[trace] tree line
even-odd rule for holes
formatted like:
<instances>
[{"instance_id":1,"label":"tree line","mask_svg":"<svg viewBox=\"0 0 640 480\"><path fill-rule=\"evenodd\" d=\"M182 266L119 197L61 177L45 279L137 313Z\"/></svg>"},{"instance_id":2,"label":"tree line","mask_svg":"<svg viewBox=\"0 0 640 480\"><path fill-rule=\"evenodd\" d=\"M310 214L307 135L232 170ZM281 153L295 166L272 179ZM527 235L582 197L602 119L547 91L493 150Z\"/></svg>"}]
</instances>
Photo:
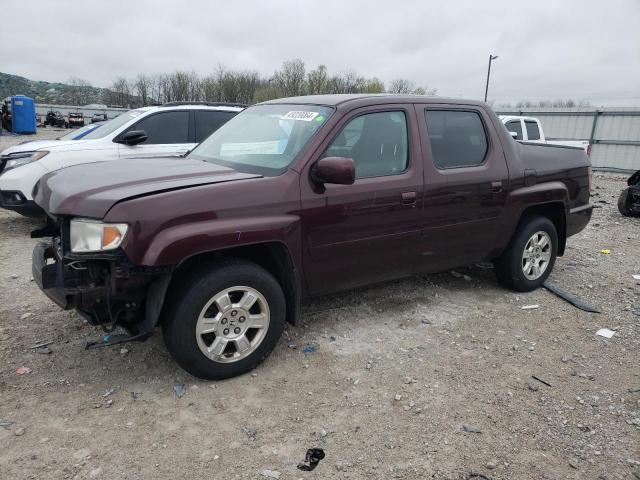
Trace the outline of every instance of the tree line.
<instances>
[{"instance_id":1,"label":"tree line","mask_svg":"<svg viewBox=\"0 0 640 480\"><path fill-rule=\"evenodd\" d=\"M231 70L219 65L211 75L201 76L192 71L177 71L155 75L139 74L135 78L117 77L103 95L103 103L131 108L177 101L195 101L226 102L250 104L277 98L302 95L356 93L393 93L427 95L435 95L437 91L407 79L400 78L390 81L387 85L377 77L367 78L351 70L337 74L330 74L325 65L320 65L314 69L307 70L303 61L299 59L287 60L269 77L261 76L258 72L250 70ZM73 79L77 85L79 79Z\"/></svg>"},{"instance_id":2,"label":"tree line","mask_svg":"<svg viewBox=\"0 0 640 480\"><path fill-rule=\"evenodd\" d=\"M591 107L592 105L589 101L581 100L578 101L570 99L566 100L559 99L551 101L546 100L534 102L532 101L520 101L514 104L509 103L497 105L500 108L582 108Z\"/></svg>"}]
</instances>

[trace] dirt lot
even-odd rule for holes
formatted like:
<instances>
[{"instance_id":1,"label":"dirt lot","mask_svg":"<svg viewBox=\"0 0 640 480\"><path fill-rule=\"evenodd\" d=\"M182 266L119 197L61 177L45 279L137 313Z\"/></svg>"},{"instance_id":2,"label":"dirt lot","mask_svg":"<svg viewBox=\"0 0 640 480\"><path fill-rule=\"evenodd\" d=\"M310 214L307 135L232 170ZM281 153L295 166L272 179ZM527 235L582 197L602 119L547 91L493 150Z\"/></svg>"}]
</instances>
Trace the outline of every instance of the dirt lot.
<instances>
[{"instance_id":1,"label":"dirt lot","mask_svg":"<svg viewBox=\"0 0 640 480\"><path fill-rule=\"evenodd\" d=\"M596 177L593 201L599 206L588 229L570 240L566 256L558 260L551 281L603 310L601 314L585 313L543 290L517 295L498 287L490 270L479 266L457 270L471 278L458 278L449 273L413 278L319 299L306 305L302 327L290 328L270 358L252 374L219 383L200 382L181 371L169 357L158 334L146 343L89 351L83 348L100 333L73 313L61 311L43 296L31 279L30 256L34 242L28 235L40 223L2 211L0 220L0 426L0 479L73 479L274 478L289 479L381 478L422 479L609 479L640 478L640 287L631 275L640 273L640 220L620 217L614 203L624 183L619 179ZM310 446L323 448L327 456L312 473L295 468ZM603 326L617 331L611 340L594 334ZM38 353L32 346L47 341L52 353ZM0 137L0 148L23 139ZM179 399L173 388L183 384L187 392ZM16 369L25 366L32 372L18 376ZM538 309L522 310L521 306L539 304ZM532 379L533 374L551 386Z\"/></svg>"}]
</instances>

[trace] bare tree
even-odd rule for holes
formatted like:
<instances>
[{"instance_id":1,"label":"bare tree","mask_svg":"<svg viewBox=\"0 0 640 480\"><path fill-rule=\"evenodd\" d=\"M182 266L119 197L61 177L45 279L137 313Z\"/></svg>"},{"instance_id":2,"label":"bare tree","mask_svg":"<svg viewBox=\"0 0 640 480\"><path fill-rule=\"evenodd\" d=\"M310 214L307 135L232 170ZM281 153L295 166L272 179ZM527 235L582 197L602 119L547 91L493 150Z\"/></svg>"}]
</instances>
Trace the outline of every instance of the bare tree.
<instances>
[{"instance_id":1,"label":"bare tree","mask_svg":"<svg viewBox=\"0 0 640 480\"><path fill-rule=\"evenodd\" d=\"M76 77L71 77L67 83L70 86L69 91L69 99L70 103L77 106L84 105L88 104L92 96L92 88L90 83L86 80Z\"/></svg>"},{"instance_id":2,"label":"bare tree","mask_svg":"<svg viewBox=\"0 0 640 480\"><path fill-rule=\"evenodd\" d=\"M304 95L305 91L305 69L304 62L300 59L295 59L293 60L285 61L279 71L276 71L273 77L273 81L276 87L286 96L295 96Z\"/></svg>"},{"instance_id":3,"label":"bare tree","mask_svg":"<svg viewBox=\"0 0 640 480\"><path fill-rule=\"evenodd\" d=\"M144 74L139 74L133 83L135 88L133 90L138 97L141 106L146 106L152 103L151 100L153 84L153 78Z\"/></svg>"},{"instance_id":4,"label":"bare tree","mask_svg":"<svg viewBox=\"0 0 640 480\"><path fill-rule=\"evenodd\" d=\"M129 81L124 77L116 77L109 89L108 97L104 99L106 104L124 107L129 107L131 104L131 90Z\"/></svg>"},{"instance_id":5,"label":"bare tree","mask_svg":"<svg viewBox=\"0 0 640 480\"><path fill-rule=\"evenodd\" d=\"M415 85L413 81L406 79L398 78L400 79L395 79L391 81L388 89L386 90L390 93L399 94L409 94L415 89Z\"/></svg>"},{"instance_id":6,"label":"bare tree","mask_svg":"<svg viewBox=\"0 0 640 480\"><path fill-rule=\"evenodd\" d=\"M313 95L316 94L322 94L329 93L330 86L329 85L329 78L327 73L327 69L325 65L319 65L315 70L311 70L307 75L307 94Z\"/></svg>"}]
</instances>

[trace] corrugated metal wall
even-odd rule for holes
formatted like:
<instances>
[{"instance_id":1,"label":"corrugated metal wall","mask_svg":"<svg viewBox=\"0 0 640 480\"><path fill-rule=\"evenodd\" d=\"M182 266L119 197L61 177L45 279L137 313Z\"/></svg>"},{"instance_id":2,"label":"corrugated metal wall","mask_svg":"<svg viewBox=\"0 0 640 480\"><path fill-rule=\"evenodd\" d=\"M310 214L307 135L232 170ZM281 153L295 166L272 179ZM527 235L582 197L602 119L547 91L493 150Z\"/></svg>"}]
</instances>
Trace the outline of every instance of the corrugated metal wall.
<instances>
[{"instance_id":1,"label":"corrugated metal wall","mask_svg":"<svg viewBox=\"0 0 640 480\"><path fill-rule=\"evenodd\" d=\"M521 109L499 109L499 114L522 115L535 117L539 119L543 126L547 138L557 140L589 140L592 146L591 153L592 166L597 169L630 172L640 169L640 108L601 108L597 109L583 108L553 108L547 109L531 108Z\"/></svg>"}]
</instances>

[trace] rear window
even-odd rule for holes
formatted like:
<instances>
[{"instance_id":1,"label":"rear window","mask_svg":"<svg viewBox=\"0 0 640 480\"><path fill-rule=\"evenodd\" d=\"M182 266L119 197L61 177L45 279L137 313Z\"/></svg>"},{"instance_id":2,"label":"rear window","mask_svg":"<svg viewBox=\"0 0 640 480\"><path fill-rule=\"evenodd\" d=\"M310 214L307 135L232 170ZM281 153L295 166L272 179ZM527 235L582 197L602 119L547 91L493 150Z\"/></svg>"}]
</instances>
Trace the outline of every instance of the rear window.
<instances>
[{"instance_id":1,"label":"rear window","mask_svg":"<svg viewBox=\"0 0 640 480\"><path fill-rule=\"evenodd\" d=\"M540 138L540 133L539 128L537 122L531 121L526 121L525 119L525 126L527 133L528 140L539 140Z\"/></svg>"},{"instance_id":2,"label":"rear window","mask_svg":"<svg viewBox=\"0 0 640 480\"><path fill-rule=\"evenodd\" d=\"M200 143L225 123L236 115L238 112L222 111L213 111L199 110L195 112L196 143Z\"/></svg>"},{"instance_id":3,"label":"rear window","mask_svg":"<svg viewBox=\"0 0 640 480\"><path fill-rule=\"evenodd\" d=\"M434 164L438 169L444 169L477 166L483 164L488 148L487 139L482 121L478 113L474 111L450 110L425 110L428 133Z\"/></svg>"}]
</instances>

